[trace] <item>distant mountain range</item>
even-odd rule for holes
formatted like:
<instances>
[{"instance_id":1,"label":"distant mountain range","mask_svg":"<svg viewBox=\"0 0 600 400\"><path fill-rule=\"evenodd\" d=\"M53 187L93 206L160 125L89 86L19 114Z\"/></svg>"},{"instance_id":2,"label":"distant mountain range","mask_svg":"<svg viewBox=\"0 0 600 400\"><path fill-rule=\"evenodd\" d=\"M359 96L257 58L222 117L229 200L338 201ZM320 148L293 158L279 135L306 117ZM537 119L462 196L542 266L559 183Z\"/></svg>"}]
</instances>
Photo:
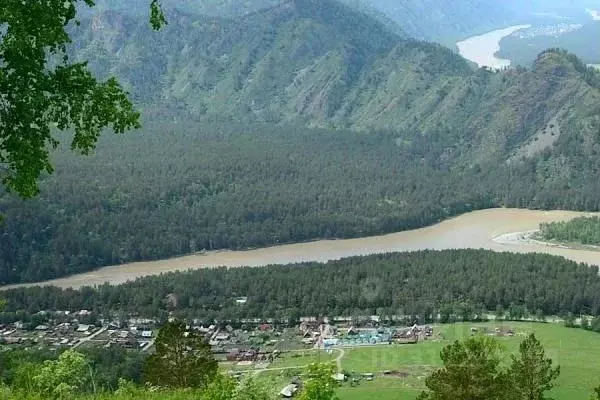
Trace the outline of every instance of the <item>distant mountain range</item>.
<instances>
[{"instance_id":1,"label":"distant mountain range","mask_svg":"<svg viewBox=\"0 0 600 400\"><path fill-rule=\"evenodd\" d=\"M451 47L459 39L502 27L510 24L536 21L551 21L554 15L585 17L585 8L600 7L600 0L583 0L575 2L568 0L443 0L339 0L353 8L376 18L393 30L400 30L410 36L418 39L438 42ZM177 10L189 13L220 17L237 17L285 3L285 0L161 0L165 10ZM85 10L87 14L111 10L138 16L147 15L149 0L133 0L126 2L118 0L99 0L92 11Z\"/></svg>"},{"instance_id":2,"label":"distant mountain range","mask_svg":"<svg viewBox=\"0 0 600 400\"><path fill-rule=\"evenodd\" d=\"M390 27L395 26L392 30L399 29L411 36L418 39L443 42L445 44L452 44L456 39L489 30L517 20L519 15L514 6L492 0L341 0L341 2L353 8L376 18ZM238 17L283 4L287 0L161 0L165 10L219 17ZM139 16L148 14L148 0L133 0L126 2L118 0L99 0L93 10L84 10L86 15L106 11L117 11L122 14Z\"/></svg>"}]
</instances>

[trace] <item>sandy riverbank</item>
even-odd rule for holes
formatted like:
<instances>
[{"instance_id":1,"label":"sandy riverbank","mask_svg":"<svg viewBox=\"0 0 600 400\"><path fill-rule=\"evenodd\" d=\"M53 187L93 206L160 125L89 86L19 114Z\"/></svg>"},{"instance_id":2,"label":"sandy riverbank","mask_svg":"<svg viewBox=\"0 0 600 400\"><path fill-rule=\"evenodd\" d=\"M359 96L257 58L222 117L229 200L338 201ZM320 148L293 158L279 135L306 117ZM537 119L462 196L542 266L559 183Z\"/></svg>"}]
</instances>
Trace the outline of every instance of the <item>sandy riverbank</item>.
<instances>
[{"instance_id":1,"label":"sandy riverbank","mask_svg":"<svg viewBox=\"0 0 600 400\"><path fill-rule=\"evenodd\" d=\"M536 238L538 233L540 232L539 229L504 234L494 238L494 241L503 245L518 245L522 244L531 245L542 246L565 249L573 250L596 251L600 251L600 246L577 244L568 244L544 241Z\"/></svg>"}]
</instances>

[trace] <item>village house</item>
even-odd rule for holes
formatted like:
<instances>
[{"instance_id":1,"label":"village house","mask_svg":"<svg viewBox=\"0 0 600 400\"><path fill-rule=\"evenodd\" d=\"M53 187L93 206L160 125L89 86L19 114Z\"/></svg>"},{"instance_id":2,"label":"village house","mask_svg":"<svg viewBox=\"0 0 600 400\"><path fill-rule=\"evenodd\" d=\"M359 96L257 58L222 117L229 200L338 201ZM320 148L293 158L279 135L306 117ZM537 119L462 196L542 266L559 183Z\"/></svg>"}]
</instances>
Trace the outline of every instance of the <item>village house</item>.
<instances>
[{"instance_id":1,"label":"village house","mask_svg":"<svg viewBox=\"0 0 600 400\"><path fill-rule=\"evenodd\" d=\"M156 323L157 322L153 319L145 318L130 318L128 322L130 326L135 325L142 326L146 326L155 325Z\"/></svg>"},{"instance_id":2,"label":"village house","mask_svg":"<svg viewBox=\"0 0 600 400\"><path fill-rule=\"evenodd\" d=\"M229 340L231 336L229 333L223 332L221 333L217 333L219 334L215 335L214 340L218 342L227 341Z\"/></svg>"},{"instance_id":3,"label":"village house","mask_svg":"<svg viewBox=\"0 0 600 400\"><path fill-rule=\"evenodd\" d=\"M236 304L241 305L246 304L248 299L246 298L248 297L240 297L235 299Z\"/></svg>"},{"instance_id":4,"label":"village house","mask_svg":"<svg viewBox=\"0 0 600 400\"><path fill-rule=\"evenodd\" d=\"M113 320L115 321L111 321L108 325L108 329L114 330L121 329L123 325L121 321L119 320Z\"/></svg>"},{"instance_id":5,"label":"village house","mask_svg":"<svg viewBox=\"0 0 600 400\"><path fill-rule=\"evenodd\" d=\"M59 325L55 326L54 330L60 332L66 332L70 330L71 330L71 324L67 322L63 322L65 323L57 324Z\"/></svg>"},{"instance_id":6,"label":"village house","mask_svg":"<svg viewBox=\"0 0 600 400\"><path fill-rule=\"evenodd\" d=\"M141 337L146 338L152 338L153 332L150 330L145 330L147 331L142 331L141 333Z\"/></svg>"},{"instance_id":7,"label":"village house","mask_svg":"<svg viewBox=\"0 0 600 400\"><path fill-rule=\"evenodd\" d=\"M138 342L133 338L129 338L122 340L118 340L118 344L124 348L131 349L138 347Z\"/></svg>"},{"instance_id":8,"label":"village house","mask_svg":"<svg viewBox=\"0 0 600 400\"><path fill-rule=\"evenodd\" d=\"M133 338L133 333L130 333L132 332L126 330L122 330L117 332L116 335L118 339L124 339Z\"/></svg>"},{"instance_id":9,"label":"village house","mask_svg":"<svg viewBox=\"0 0 600 400\"><path fill-rule=\"evenodd\" d=\"M24 340L23 338L19 337L4 337L2 339L5 344L19 344L23 342Z\"/></svg>"}]
</instances>

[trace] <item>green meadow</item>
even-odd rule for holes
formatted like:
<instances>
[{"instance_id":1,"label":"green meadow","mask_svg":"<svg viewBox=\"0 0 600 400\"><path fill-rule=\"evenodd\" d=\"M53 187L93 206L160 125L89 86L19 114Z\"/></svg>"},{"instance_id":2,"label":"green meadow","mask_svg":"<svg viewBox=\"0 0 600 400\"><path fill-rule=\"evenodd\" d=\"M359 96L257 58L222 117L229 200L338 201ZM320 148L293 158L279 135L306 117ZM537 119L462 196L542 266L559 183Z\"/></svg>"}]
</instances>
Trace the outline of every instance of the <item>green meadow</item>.
<instances>
[{"instance_id":1,"label":"green meadow","mask_svg":"<svg viewBox=\"0 0 600 400\"><path fill-rule=\"evenodd\" d=\"M478 334L486 327L490 333L497 328L512 329L515 336L501 336L496 338L505 348L506 361L510 361L510 354L517 352L520 341L529 333L534 332L545 347L547 353L561 368L561 373L551 396L557 400L588 399L592 388L600 384L600 334L580 329L568 328L558 324L526 322L492 322L488 323L463 323L434 326L434 335L431 339L414 344L368 346L342 349L344 353L341 359L341 367L344 372L357 376L363 373L375 373L374 381L361 380L353 387L348 381L339 388L339 395L341 400L414 400L424 387L425 377L434 369L441 366L440 353L443 347L455 340L462 340L471 336L471 328L477 328ZM337 348L331 355L323 351L309 350L287 353L270 365L268 370L255 375L258 380L278 390L287 384L292 377L301 373L302 367L314 362L334 362L341 352ZM249 367L250 373L256 373L253 367Z\"/></svg>"},{"instance_id":2,"label":"green meadow","mask_svg":"<svg viewBox=\"0 0 600 400\"><path fill-rule=\"evenodd\" d=\"M345 371L358 373L371 372L377 374L372 382L363 381L355 387L346 384L339 390L340 400L365 400L375 398L379 400L397 400L414 399L424 387L425 376L434 368L442 365L439 356L440 350L451 341L464 339L470 336L472 327L481 328L486 327L492 331L497 327L512 328L516 334L512 337L499 337L498 339L505 347L508 361L510 353L517 352L520 341L530 332L534 332L545 347L547 353L561 368L561 372L552 395L556 400L589 399L591 388L600 384L600 334L580 329L568 328L555 324L512 322L475 324L470 323L436 326L433 339L413 345L388 345L372 347L345 349L345 354L342 360L342 367ZM385 370L398 372L394 375L381 375Z\"/></svg>"}]
</instances>

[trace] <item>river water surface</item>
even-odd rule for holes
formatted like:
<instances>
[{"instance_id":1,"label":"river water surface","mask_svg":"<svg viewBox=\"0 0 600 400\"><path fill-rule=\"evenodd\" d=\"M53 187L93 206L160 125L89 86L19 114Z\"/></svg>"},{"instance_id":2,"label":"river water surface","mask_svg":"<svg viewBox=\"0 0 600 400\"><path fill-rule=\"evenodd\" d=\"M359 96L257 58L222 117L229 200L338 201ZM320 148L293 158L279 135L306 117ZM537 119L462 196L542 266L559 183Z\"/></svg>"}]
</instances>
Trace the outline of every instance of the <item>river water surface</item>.
<instances>
[{"instance_id":1,"label":"river water surface","mask_svg":"<svg viewBox=\"0 0 600 400\"><path fill-rule=\"evenodd\" d=\"M500 48L500 42L503 38L512 34L517 31L531 27L531 25L516 25L501 29L496 30L480 35L471 37L456 44L461 55L465 58L473 62L477 63L479 67L486 66L494 69L498 69L510 66L510 60L502 59L495 56L495 54Z\"/></svg>"},{"instance_id":2,"label":"river water surface","mask_svg":"<svg viewBox=\"0 0 600 400\"><path fill-rule=\"evenodd\" d=\"M600 265L600 252L570 249L517 240L510 234L538 229L540 223L565 220L588 214L563 211L539 211L512 209L490 209L465 214L429 227L374 237L340 240L323 240L311 242L276 246L252 250L236 251L217 251L165 260L146 262L139 262L101 268L95 271L44 282L40 284L75 288L88 285L98 285L106 282L117 284L143 276L160 274L164 272L222 266L234 267L247 266L263 266L273 264L284 264L311 261L323 262L351 256L403 251L480 248L498 251L525 252L541 252L563 256L574 261ZM1 287L33 286L34 284Z\"/></svg>"}]
</instances>

